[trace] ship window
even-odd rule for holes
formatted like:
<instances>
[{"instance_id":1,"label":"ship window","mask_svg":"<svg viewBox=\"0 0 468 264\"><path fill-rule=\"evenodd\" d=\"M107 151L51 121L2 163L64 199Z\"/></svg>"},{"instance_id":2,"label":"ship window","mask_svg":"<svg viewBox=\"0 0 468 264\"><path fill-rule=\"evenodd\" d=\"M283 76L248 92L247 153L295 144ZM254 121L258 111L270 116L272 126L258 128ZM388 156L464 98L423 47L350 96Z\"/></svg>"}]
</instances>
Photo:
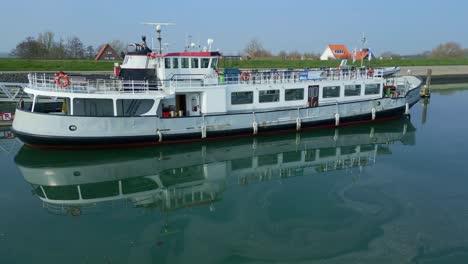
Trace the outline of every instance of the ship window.
<instances>
[{"instance_id":1,"label":"ship window","mask_svg":"<svg viewBox=\"0 0 468 264\"><path fill-rule=\"evenodd\" d=\"M105 117L114 116L113 103L112 99L96 99L74 98L73 101L73 114L79 116L96 116Z\"/></svg>"},{"instance_id":2,"label":"ship window","mask_svg":"<svg viewBox=\"0 0 468 264\"><path fill-rule=\"evenodd\" d=\"M231 104L233 105L248 104L252 104L253 102L253 92L249 91L251 92L235 92L231 93Z\"/></svg>"},{"instance_id":3,"label":"ship window","mask_svg":"<svg viewBox=\"0 0 468 264\"><path fill-rule=\"evenodd\" d=\"M209 64L210 60L209 58L202 58L201 63L201 68L205 68L203 69L209 68Z\"/></svg>"},{"instance_id":4,"label":"ship window","mask_svg":"<svg viewBox=\"0 0 468 264\"><path fill-rule=\"evenodd\" d=\"M158 188L156 181L150 178L142 177L138 177L136 178L130 178L124 179L120 182L122 182L122 193L125 194L130 194L154 190Z\"/></svg>"},{"instance_id":5,"label":"ship window","mask_svg":"<svg viewBox=\"0 0 468 264\"><path fill-rule=\"evenodd\" d=\"M108 182L103 182L86 184L80 185L81 192L83 200L84 199L95 199L109 197L114 197L120 194L119 193L118 181L106 181Z\"/></svg>"},{"instance_id":6,"label":"ship window","mask_svg":"<svg viewBox=\"0 0 468 264\"><path fill-rule=\"evenodd\" d=\"M266 91L260 91L259 94L259 101L260 103L279 102L280 90L268 90Z\"/></svg>"},{"instance_id":7,"label":"ship window","mask_svg":"<svg viewBox=\"0 0 468 264\"><path fill-rule=\"evenodd\" d=\"M365 87L365 95L371 95L380 94L380 84L366 84Z\"/></svg>"},{"instance_id":8,"label":"ship window","mask_svg":"<svg viewBox=\"0 0 468 264\"><path fill-rule=\"evenodd\" d=\"M181 68L189 68L189 59L187 58L182 58L181 61Z\"/></svg>"},{"instance_id":9,"label":"ship window","mask_svg":"<svg viewBox=\"0 0 468 264\"><path fill-rule=\"evenodd\" d=\"M275 165L278 163L278 159L277 154L272 154L270 155L266 155L258 156L258 166L261 167L259 166Z\"/></svg>"},{"instance_id":10,"label":"ship window","mask_svg":"<svg viewBox=\"0 0 468 264\"><path fill-rule=\"evenodd\" d=\"M172 62L173 69L178 69L179 67L179 60L178 58L174 58L173 57Z\"/></svg>"},{"instance_id":11,"label":"ship window","mask_svg":"<svg viewBox=\"0 0 468 264\"><path fill-rule=\"evenodd\" d=\"M340 96L340 86L332 86L328 87L323 87L323 98L335 98Z\"/></svg>"},{"instance_id":12,"label":"ship window","mask_svg":"<svg viewBox=\"0 0 468 264\"><path fill-rule=\"evenodd\" d=\"M199 58L192 58L191 61L191 68L199 68Z\"/></svg>"},{"instance_id":13,"label":"ship window","mask_svg":"<svg viewBox=\"0 0 468 264\"><path fill-rule=\"evenodd\" d=\"M359 96L361 93L361 85L345 85L345 96Z\"/></svg>"},{"instance_id":14,"label":"ship window","mask_svg":"<svg viewBox=\"0 0 468 264\"><path fill-rule=\"evenodd\" d=\"M79 196L77 186L75 185L71 185L69 186L43 186L44 191L47 196L50 200L79 200Z\"/></svg>"},{"instance_id":15,"label":"ship window","mask_svg":"<svg viewBox=\"0 0 468 264\"><path fill-rule=\"evenodd\" d=\"M217 69L218 63L218 58L213 58L211 64L211 68L213 69Z\"/></svg>"},{"instance_id":16,"label":"ship window","mask_svg":"<svg viewBox=\"0 0 468 264\"><path fill-rule=\"evenodd\" d=\"M298 89L286 89L285 92L285 101L292 101L303 100L304 98L304 89L302 88Z\"/></svg>"},{"instance_id":17,"label":"ship window","mask_svg":"<svg viewBox=\"0 0 468 264\"><path fill-rule=\"evenodd\" d=\"M171 59L169 58L165 58L165 67L166 69L170 69L171 67Z\"/></svg>"},{"instance_id":18,"label":"ship window","mask_svg":"<svg viewBox=\"0 0 468 264\"><path fill-rule=\"evenodd\" d=\"M117 102L117 116L123 116L127 117L132 116L140 116L149 112L152 108L154 104L154 100L150 99L138 99L140 100L132 99L118 99Z\"/></svg>"}]
</instances>

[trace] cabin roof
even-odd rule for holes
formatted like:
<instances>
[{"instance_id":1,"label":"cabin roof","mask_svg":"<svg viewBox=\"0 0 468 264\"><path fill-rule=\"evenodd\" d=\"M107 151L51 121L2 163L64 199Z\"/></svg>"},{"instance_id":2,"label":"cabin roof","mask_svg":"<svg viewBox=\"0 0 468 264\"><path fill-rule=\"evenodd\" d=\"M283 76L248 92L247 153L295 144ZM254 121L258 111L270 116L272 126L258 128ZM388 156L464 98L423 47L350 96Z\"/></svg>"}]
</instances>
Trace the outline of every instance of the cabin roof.
<instances>
[{"instance_id":1,"label":"cabin roof","mask_svg":"<svg viewBox=\"0 0 468 264\"><path fill-rule=\"evenodd\" d=\"M166 54L149 53L148 55L152 57L219 57L223 55L219 52L217 51L215 52L185 52L165 53Z\"/></svg>"}]
</instances>

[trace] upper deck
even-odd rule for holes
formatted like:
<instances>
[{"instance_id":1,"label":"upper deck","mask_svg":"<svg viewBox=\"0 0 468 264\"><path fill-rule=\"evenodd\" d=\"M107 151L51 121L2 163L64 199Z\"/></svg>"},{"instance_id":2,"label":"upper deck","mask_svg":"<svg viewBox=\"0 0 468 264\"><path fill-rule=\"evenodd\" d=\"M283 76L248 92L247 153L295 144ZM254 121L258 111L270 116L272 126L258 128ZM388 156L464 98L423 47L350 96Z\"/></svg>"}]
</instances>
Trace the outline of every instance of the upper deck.
<instances>
[{"instance_id":1,"label":"upper deck","mask_svg":"<svg viewBox=\"0 0 468 264\"><path fill-rule=\"evenodd\" d=\"M70 84L66 87L59 86L56 82L54 76L43 74L28 74L29 83L27 87L27 92L35 94L46 94L50 93L57 94L119 95L161 95L161 96L173 94L178 90L200 90L218 88L226 88L232 86L240 86L245 87L263 85L276 85L298 83L324 83L334 81L359 81L366 80L383 81L382 70L375 70L371 75L366 71L359 70L355 71L345 71L334 69L328 70L313 70L309 71L301 70L247 70L236 73L217 74L216 76L195 74L188 74L181 76L174 76L170 79L160 80L156 82L113 79L108 79L88 80L80 77L70 76Z\"/></svg>"}]
</instances>

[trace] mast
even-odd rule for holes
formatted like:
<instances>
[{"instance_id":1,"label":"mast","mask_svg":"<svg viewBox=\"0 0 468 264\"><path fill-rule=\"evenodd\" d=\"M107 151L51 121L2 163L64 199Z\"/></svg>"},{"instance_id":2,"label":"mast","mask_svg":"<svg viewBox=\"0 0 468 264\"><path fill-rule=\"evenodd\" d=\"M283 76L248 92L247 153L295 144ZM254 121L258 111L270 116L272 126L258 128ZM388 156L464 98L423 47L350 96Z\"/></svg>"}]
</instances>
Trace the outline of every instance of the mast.
<instances>
[{"instance_id":1,"label":"mast","mask_svg":"<svg viewBox=\"0 0 468 264\"><path fill-rule=\"evenodd\" d=\"M154 26L157 33L157 38L159 45L159 54L162 54L162 35L161 37L162 27L165 26L175 26L175 24L173 23L165 23L152 22L148 23L144 23L142 24L147 25Z\"/></svg>"}]
</instances>

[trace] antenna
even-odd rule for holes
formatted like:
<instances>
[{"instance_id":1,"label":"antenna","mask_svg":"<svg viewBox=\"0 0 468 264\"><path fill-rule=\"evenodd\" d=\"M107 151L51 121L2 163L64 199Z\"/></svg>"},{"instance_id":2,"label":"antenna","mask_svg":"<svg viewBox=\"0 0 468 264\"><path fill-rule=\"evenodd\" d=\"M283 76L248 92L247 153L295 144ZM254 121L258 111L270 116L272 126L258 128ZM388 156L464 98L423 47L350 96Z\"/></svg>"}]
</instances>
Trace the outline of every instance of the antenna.
<instances>
[{"instance_id":1,"label":"antenna","mask_svg":"<svg viewBox=\"0 0 468 264\"><path fill-rule=\"evenodd\" d=\"M157 39L159 43L159 54L162 54L162 39L161 35L162 27L165 26L175 26L175 24L173 23L162 23L152 22L148 22L146 23L142 23L145 25L154 26L158 35L158 37Z\"/></svg>"}]
</instances>

